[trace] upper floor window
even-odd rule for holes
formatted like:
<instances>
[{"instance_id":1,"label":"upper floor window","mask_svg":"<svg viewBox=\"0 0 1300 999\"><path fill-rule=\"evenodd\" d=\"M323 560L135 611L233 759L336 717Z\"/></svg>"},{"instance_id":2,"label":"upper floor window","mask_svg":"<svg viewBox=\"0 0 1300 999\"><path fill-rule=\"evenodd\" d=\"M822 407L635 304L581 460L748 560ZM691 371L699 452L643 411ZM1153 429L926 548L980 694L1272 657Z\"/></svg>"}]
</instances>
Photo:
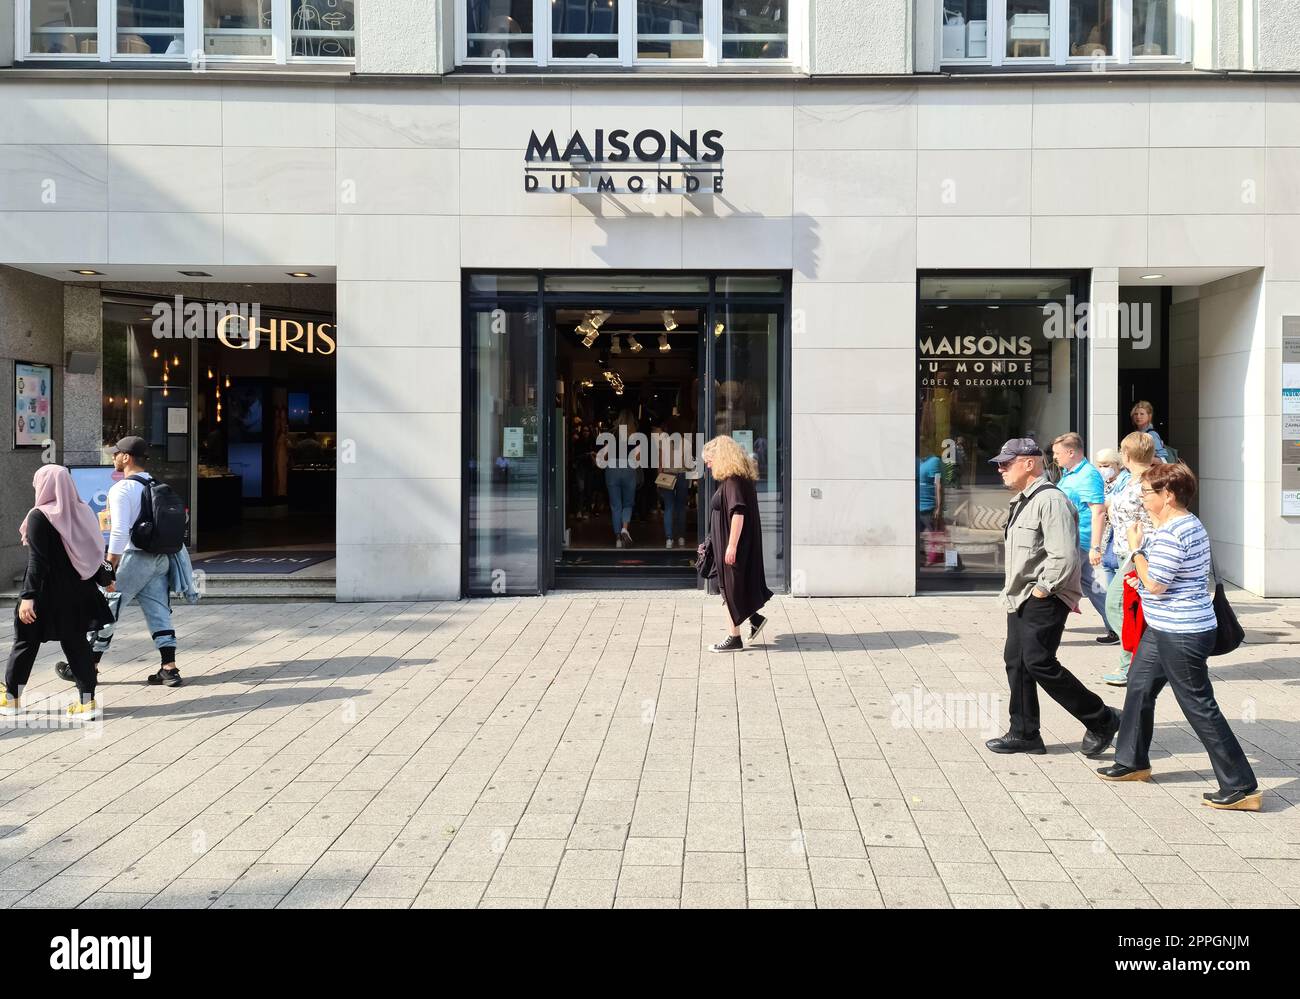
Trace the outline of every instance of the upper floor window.
<instances>
[{"instance_id":1,"label":"upper floor window","mask_svg":"<svg viewBox=\"0 0 1300 999\"><path fill-rule=\"evenodd\" d=\"M732 63L759 64L789 64L795 61L801 40L799 33L807 0L457 0L457 60L458 64L561 66L569 65L648 66L678 65L713 66Z\"/></svg>"},{"instance_id":2,"label":"upper floor window","mask_svg":"<svg viewBox=\"0 0 1300 999\"><path fill-rule=\"evenodd\" d=\"M17 0L19 37L27 39L26 57L34 59L90 59L102 62L136 60L262 62L278 64L352 59L355 54L355 9L362 0Z\"/></svg>"},{"instance_id":3,"label":"upper floor window","mask_svg":"<svg viewBox=\"0 0 1300 999\"><path fill-rule=\"evenodd\" d=\"M946 65L974 64L998 66L1036 65L1180 63L1190 61L1190 0L943 0L941 18L941 62Z\"/></svg>"}]
</instances>

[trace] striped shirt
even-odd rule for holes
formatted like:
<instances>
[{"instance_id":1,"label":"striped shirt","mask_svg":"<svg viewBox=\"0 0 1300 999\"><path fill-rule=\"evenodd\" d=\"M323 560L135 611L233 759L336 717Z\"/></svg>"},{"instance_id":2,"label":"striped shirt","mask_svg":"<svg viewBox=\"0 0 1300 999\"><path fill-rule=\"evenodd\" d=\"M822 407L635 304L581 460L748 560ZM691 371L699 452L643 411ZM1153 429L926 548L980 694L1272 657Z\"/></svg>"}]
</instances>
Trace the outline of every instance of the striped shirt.
<instances>
[{"instance_id":1,"label":"striped shirt","mask_svg":"<svg viewBox=\"0 0 1300 999\"><path fill-rule=\"evenodd\" d=\"M1139 583L1143 613L1147 624L1160 631L1179 633L1200 633L1216 629L1216 619L1207 580L1211 570L1211 547L1207 533L1196 515L1188 514L1172 521L1149 536L1141 548L1149 560L1147 574L1153 582L1164 584L1168 589L1159 594L1151 593Z\"/></svg>"}]
</instances>

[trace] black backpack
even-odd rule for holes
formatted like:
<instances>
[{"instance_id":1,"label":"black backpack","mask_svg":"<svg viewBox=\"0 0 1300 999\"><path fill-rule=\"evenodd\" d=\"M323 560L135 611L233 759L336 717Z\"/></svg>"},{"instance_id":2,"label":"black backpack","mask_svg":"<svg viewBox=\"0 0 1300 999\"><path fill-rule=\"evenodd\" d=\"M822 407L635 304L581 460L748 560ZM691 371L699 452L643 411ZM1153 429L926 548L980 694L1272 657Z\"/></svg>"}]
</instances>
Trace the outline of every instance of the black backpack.
<instances>
[{"instance_id":1,"label":"black backpack","mask_svg":"<svg viewBox=\"0 0 1300 999\"><path fill-rule=\"evenodd\" d=\"M183 549L187 522L187 512L181 499L170 486L164 483L138 475L132 475L127 479L141 483L144 487L140 514L130 531L130 537L133 544L142 551L153 554L174 555Z\"/></svg>"}]
</instances>

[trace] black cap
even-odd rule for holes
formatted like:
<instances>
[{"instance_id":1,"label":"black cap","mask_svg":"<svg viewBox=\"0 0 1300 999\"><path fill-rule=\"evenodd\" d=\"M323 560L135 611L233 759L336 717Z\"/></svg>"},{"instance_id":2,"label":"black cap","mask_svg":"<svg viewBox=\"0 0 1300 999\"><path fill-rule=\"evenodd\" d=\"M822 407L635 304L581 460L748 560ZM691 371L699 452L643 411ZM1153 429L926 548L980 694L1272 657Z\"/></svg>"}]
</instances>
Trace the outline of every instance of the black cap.
<instances>
[{"instance_id":1,"label":"black cap","mask_svg":"<svg viewBox=\"0 0 1300 999\"><path fill-rule=\"evenodd\" d=\"M126 454L139 459L146 459L149 454L149 445L143 438L136 436L127 436L118 441L112 449L113 454Z\"/></svg>"},{"instance_id":2,"label":"black cap","mask_svg":"<svg viewBox=\"0 0 1300 999\"><path fill-rule=\"evenodd\" d=\"M993 458L989 459L989 463L1000 464L1008 462L1018 457L1027 456L1042 456L1043 452L1037 441L1032 438L1016 438L1007 441L1002 447L1001 452Z\"/></svg>"}]
</instances>

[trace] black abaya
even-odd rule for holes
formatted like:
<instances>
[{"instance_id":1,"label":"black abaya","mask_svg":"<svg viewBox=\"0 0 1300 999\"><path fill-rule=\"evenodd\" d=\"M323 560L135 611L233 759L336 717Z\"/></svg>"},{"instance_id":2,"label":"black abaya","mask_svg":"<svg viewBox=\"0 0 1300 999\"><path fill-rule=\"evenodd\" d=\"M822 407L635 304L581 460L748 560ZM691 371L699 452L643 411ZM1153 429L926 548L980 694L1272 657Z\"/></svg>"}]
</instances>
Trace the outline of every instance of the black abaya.
<instances>
[{"instance_id":1,"label":"black abaya","mask_svg":"<svg viewBox=\"0 0 1300 999\"><path fill-rule=\"evenodd\" d=\"M766 585L758 501L754 482L745 476L733 476L719 482L711 503L710 530L718 572L718 583L733 624L738 625L762 608L773 595ZM732 516L737 514L744 517L734 565L727 565L725 560Z\"/></svg>"}]
</instances>

